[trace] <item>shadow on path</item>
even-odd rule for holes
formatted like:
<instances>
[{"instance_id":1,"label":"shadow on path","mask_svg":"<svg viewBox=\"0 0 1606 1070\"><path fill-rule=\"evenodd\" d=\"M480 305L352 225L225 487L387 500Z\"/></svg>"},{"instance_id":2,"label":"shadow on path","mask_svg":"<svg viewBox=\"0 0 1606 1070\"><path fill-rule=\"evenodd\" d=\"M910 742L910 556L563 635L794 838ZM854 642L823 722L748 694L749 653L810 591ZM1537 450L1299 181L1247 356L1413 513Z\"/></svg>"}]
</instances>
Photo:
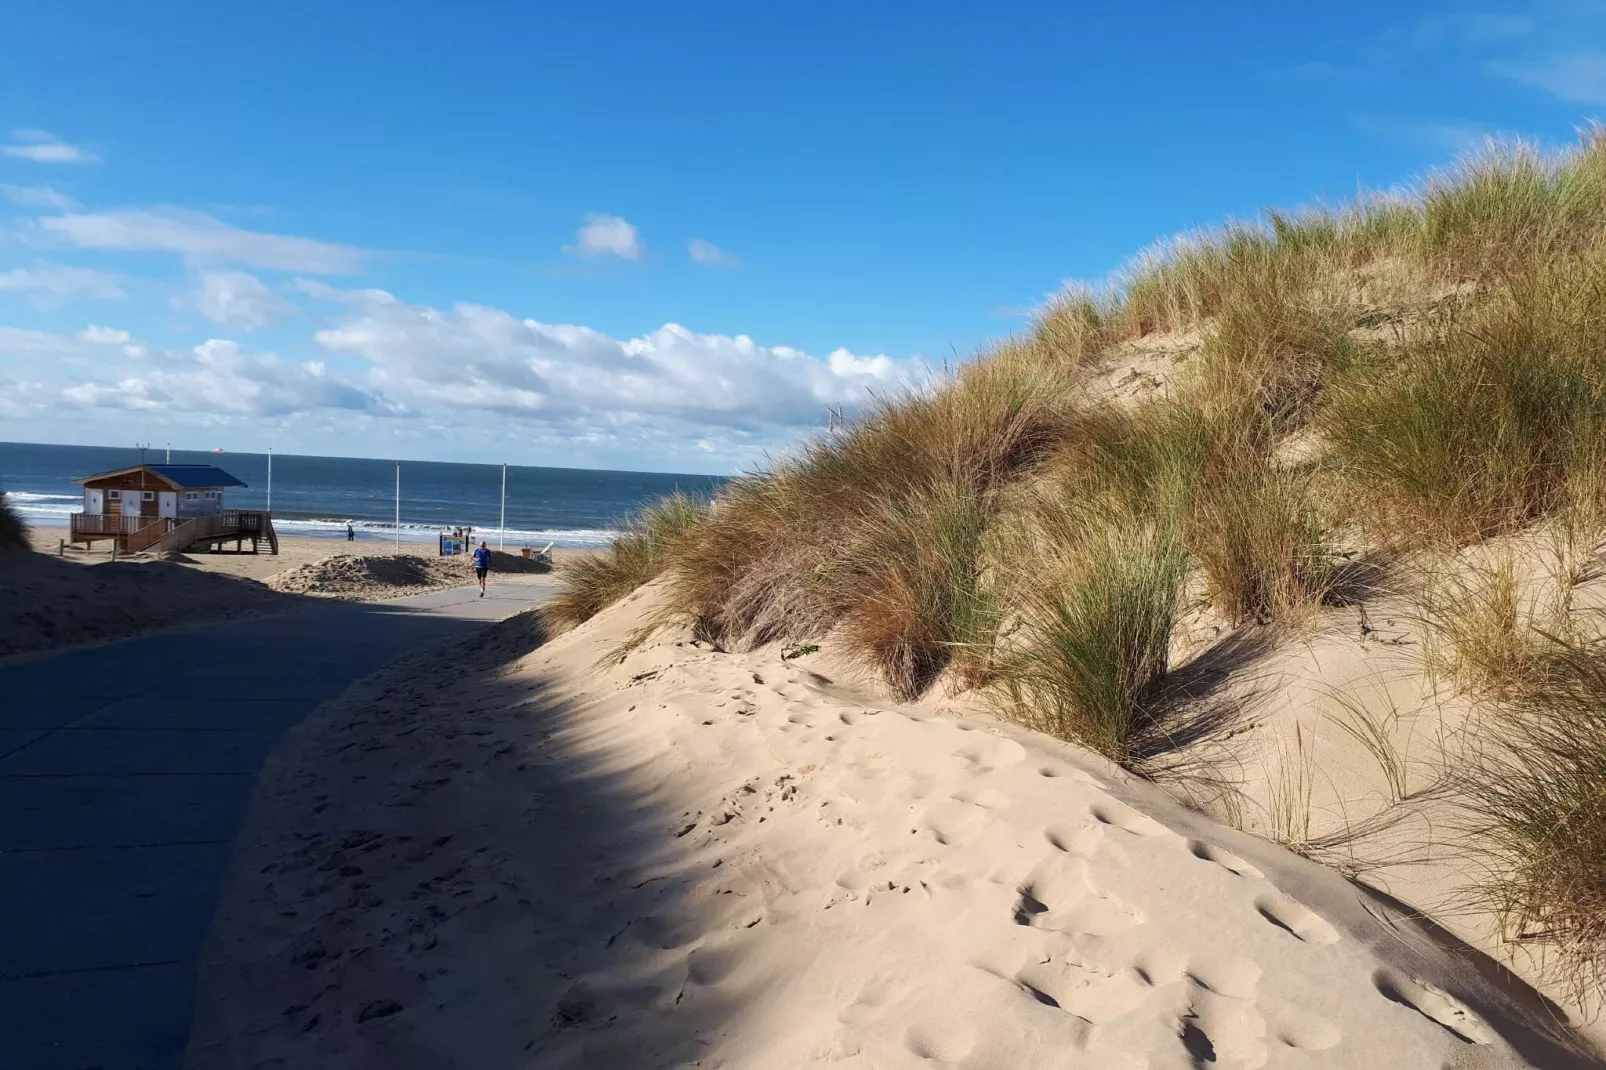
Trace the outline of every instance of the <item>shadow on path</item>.
<instances>
[{"instance_id":1,"label":"shadow on path","mask_svg":"<svg viewBox=\"0 0 1606 1070\"><path fill-rule=\"evenodd\" d=\"M0 1028L7 1070L162 1068L178 1066L188 1032L195 964L258 770L287 729L318 705L407 651L461 637L483 626L483 621L420 611L406 603L338 603L319 600L304 612L252 618L0 665L0 917ZM535 600L527 591L521 605L503 604L502 614Z\"/></svg>"},{"instance_id":2,"label":"shadow on path","mask_svg":"<svg viewBox=\"0 0 1606 1070\"><path fill-rule=\"evenodd\" d=\"M758 903L741 893L694 900L686 890L707 875L706 860L693 873L677 836L688 819L655 799L648 770L656 758L615 738L622 728L569 703L532 672L511 676L504 668L541 642L533 613L494 626L467 648L444 651L377 675L300 726L271 760L250 811L200 974L198 1006L186 1067L209 1070L265 1066L344 1068L665 1067L694 1064L740 1009L716 983L734 964L719 947L726 933L756 923Z\"/></svg>"}]
</instances>

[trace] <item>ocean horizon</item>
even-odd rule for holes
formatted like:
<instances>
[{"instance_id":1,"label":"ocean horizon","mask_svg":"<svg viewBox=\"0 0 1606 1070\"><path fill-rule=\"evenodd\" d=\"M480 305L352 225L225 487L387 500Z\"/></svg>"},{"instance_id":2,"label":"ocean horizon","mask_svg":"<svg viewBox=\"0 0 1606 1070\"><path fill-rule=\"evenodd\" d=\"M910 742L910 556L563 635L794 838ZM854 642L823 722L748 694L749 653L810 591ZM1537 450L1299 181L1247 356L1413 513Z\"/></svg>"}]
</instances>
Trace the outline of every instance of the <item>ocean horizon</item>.
<instances>
[{"instance_id":1,"label":"ocean horizon","mask_svg":"<svg viewBox=\"0 0 1606 1070\"><path fill-rule=\"evenodd\" d=\"M503 465L452 462L400 461L400 535L403 541L430 542L441 532L467 526L486 538L518 546L600 547L612 542L625 518L645 505L674 491L706 496L726 481L725 477L689 474L632 472L507 465L506 531L499 525ZM349 522L361 541L396 539L396 460L272 454L271 512L280 535L344 539ZM0 442L0 488L24 519L34 526L67 526L71 514L82 510L82 494L74 478L142 463L138 448ZM227 507L268 509L268 454L171 450L172 464L215 464L249 485L225 491ZM166 463L169 451L155 447L142 452L147 463Z\"/></svg>"}]
</instances>

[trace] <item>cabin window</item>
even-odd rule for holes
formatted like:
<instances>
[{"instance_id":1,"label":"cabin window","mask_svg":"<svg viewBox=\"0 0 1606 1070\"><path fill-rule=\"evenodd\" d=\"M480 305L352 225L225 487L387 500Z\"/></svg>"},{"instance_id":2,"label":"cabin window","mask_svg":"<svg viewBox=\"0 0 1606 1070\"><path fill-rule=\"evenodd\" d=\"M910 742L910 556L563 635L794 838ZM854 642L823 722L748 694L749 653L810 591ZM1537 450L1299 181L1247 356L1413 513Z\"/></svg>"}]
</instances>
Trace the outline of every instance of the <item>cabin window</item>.
<instances>
[{"instance_id":1,"label":"cabin window","mask_svg":"<svg viewBox=\"0 0 1606 1070\"><path fill-rule=\"evenodd\" d=\"M155 501L155 492L149 491L143 491L141 495L143 501Z\"/></svg>"},{"instance_id":2,"label":"cabin window","mask_svg":"<svg viewBox=\"0 0 1606 1070\"><path fill-rule=\"evenodd\" d=\"M107 500L120 500L120 491L116 489L111 489L106 492Z\"/></svg>"},{"instance_id":3,"label":"cabin window","mask_svg":"<svg viewBox=\"0 0 1606 1070\"><path fill-rule=\"evenodd\" d=\"M186 501L192 501L196 500L197 496L195 492L186 492L185 497Z\"/></svg>"}]
</instances>

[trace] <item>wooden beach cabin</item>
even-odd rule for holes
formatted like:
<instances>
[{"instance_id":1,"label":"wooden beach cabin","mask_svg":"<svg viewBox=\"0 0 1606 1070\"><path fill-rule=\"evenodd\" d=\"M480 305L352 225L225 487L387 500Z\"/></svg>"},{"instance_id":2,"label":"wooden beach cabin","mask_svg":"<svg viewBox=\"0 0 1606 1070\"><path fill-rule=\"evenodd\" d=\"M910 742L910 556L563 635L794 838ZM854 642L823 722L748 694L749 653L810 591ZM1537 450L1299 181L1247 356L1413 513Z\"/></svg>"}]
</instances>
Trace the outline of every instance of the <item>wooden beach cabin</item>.
<instances>
[{"instance_id":1,"label":"wooden beach cabin","mask_svg":"<svg viewBox=\"0 0 1606 1070\"><path fill-rule=\"evenodd\" d=\"M113 540L118 551L183 551L201 544L215 550L231 540L239 552L248 539L254 554L265 540L271 553L278 554L278 543L269 512L225 509L224 491L247 485L216 466L201 464L144 464L79 478L84 494L84 511L71 515L71 539L74 544Z\"/></svg>"}]
</instances>

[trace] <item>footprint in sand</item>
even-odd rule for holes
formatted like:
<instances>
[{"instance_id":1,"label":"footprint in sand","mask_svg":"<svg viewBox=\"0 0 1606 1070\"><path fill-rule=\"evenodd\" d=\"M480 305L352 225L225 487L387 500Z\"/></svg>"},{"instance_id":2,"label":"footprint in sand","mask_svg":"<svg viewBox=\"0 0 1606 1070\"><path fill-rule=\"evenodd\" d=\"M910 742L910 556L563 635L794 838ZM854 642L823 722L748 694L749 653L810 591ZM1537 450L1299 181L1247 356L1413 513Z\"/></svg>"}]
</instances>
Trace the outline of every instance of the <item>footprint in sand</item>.
<instances>
[{"instance_id":1,"label":"footprint in sand","mask_svg":"<svg viewBox=\"0 0 1606 1070\"><path fill-rule=\"evenodd\" d=\"M950 799L936 804L927 811L922 823L925 828L931 831L938 843L945 845L962 844L975 835L987 821L986 811L979 806L966 802Z\"/></svg>"},{"instance_id":2,"label":"footprint in sand","mask_svg":"<svg viewBox=\"0 0 1606 1070\"><path fill-rule=\"evenodd\" d=\"M1026 759L1026 751L1020 744L1010 740L975 732L977 737L955 751L954 756L976 765L978 772L985 772L1014 765Z\"/></svg>"},{"instance_id":3,"label":"footprint in sand","mask_svg":"<svg viewBox=\"0 0 1606 1070\"><path fill-rule=\"evenodd\" d=\"M1117 1020L1139 1007L1149 995L1149 988L1131 971L1105 973L1077 963L1050 960L1027 965L1016 975L1015 982L1040 1003L1056 1007L1095 1025Z\"/></svg>"},{"instance_id":4,"label":"footprint in sand","mask_svg":"<svg viewBox=\"0 0 1606 1070\"><path fill-rule=\"evenodd\" d=\"M1138 836L1177 835L1157 821L1127 806L1112 799L1104 799L1092 805L1089 810L1093 817L1104 825L1113 826Z\"/></svg>"},{"instance_id":5,"label":"footprint in sand","mask_svg":"<svg viewBox=\"0 0 1606 1070\"><path fill-rule=\"evenodd\" d=\"M1073 935L1106 936L1132 929L1145 923L1143 912L1095 887L1090 880L1086 860L1060 853L1043 861L1020 887L1013 917L1016 924Z\"/></svg>"},{"instance_id":6,"label":"footprint in sand","mask_svg":"<svg viewBox=\"0 0 1606 1070\"><path fill-rule=\"evenodd\" d=\"M1217 864L1238 876L1254 879L1262 878L1263 874L1257 868L1224 849L1200 840L1191 840L1188 845L1191 853L1197 858Z\"/></svg>"},{"instance_id":7,"label":"footprint in sand","mask_svg":"<svg viewBox=\"0 0 1606 1070\"><path fill-rule=\"evenodd\" d=\"M1280 999L1263 996L1260 1001L1261 1010L1265 1014L1270 1034L1287 1047L1312 1051L1326 1050L1337 1045L1342 1038L1341 1030L1332 1022L1317 1014Z\"/></svg>"},{"instance_id":8,"label":"footprint in sand","mask_svg":"<svg viewBox=\"0 0 1606 1070\"><path fill-rule=\"evenodd\" d=\"M1253 960L1239 956L1206 956L1189 960L1185 976L1196 985L1218 995L1239 999L1249 999L1255 996L1262 971L1260 966Z\"/></svg>"},{"instance_id":9,"label":"footprint in sand","mask_svg":"<svg viewBox=\"0 0 1606 1070\"><path fill-rule=\"evenodd\" d=\"M713 985L722 982L742 963L743 956L740 950L734 947L700 947L690 953L687 959L688 978L699 985Z\"/></svg>"},{"instance_id":10,"label":"footprint in sand","mask_svg":"<svg viewBox=\"0 0 1606 1070\"><path fill-rule=\"evenodd\" d=\"M1303 942L1318 946L1328 946L1339 942L1340 935L1334 927L1308 908L1276 892L1266 892L1255 899L1254 906L1262 917L1290 933Z\"/></svg>"},{"instance_id":11,"label":"footprint in sand","mask_svg":"<svg viewBox=\"0 0 1606 1070\"><path fill-rule=\"evenodd\" d=\"M1095 822L1088 822L1078 825L1060 824L1052 825L1045 829L1045 837L1052 846L1061 851L1077 856L1090 857L1105 841L1104 824Z\"/></svg>"},{"instance_id":12,"label":"footprint in sand","mask_svg":"<svg viewBox=\"0 0 1606 1070\"><path fill-rule=\"evenodd\" d=\"M1476 1044L1487 1044L1493 1040L1492 1030L1476 1013L1457 1000L1432 985L1387 968L1381 968L1373 973L1373 984L1385 998L1415 1010L1465 1041Z\"/></svg>"},{"instance_id":13,"label":"footprint in sand","mask_svg":"<svg viewBox=\"0 0 1606 1070\"><path fill-rule=\"evenodd\" d=\"M1001 810L1007 808L1011 802L1010 798L1000 791L989 789L983 789L978 791L962 790L954 793L951 797L955 801L979 807L985 810Z\"/></svg>"},{"instance_id":14,"label":"footprint in sand","mask_svg":"<svg viewBox=\"0 0 1606 1070\"><path fill-rule=\"evenodd\" d=\"M910 1052L922 1059L949 1062L957 1062L964 1059L975 1045L975 1026L961 1019L950 1018L922 1022L910 1027L905 1034L905 1044Z\"/></svg>"}]
</instances>

